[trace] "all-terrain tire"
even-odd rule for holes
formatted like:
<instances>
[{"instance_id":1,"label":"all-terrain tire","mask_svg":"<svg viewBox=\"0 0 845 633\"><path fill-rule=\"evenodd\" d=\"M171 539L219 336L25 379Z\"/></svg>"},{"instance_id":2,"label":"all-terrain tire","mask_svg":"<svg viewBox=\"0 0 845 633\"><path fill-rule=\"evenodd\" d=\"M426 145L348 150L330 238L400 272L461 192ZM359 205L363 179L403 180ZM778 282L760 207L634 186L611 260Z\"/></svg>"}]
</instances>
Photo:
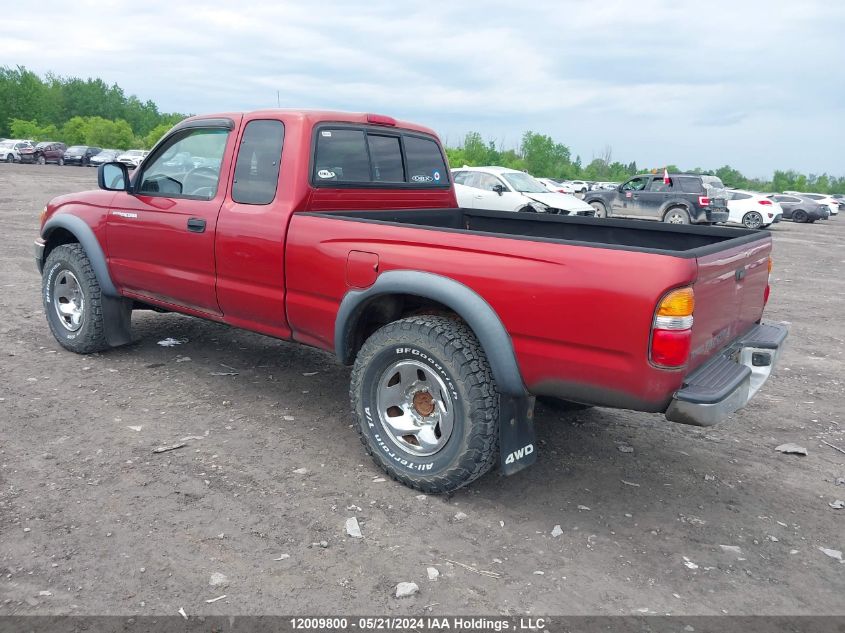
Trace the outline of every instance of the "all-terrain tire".
<instances>
[{"instance_id":1,"label":"all-terrain tire","mask_svg":"<svg viewBox=\"0 0 845 633\"><path fill-rule=\"evenodd\" d=\"M65 348L76 353L87 354L105 350L109 348L105 335L101 290L93 268L82 246L77 243L59 245L51 251L45 263L42 276L42 299L49 326L56 340ZM62 302L58 293L71 294L61 287L75 284L78 288L79 304L81 311L81 317L77 323L72 323L70 317L62 313L59 306Z\"/></svg>"},{"instance_id":2,"label":"all-terrain tire","mask_svg":"<svg viewBox=\"0 0 845 633\"><path fill-rule=\"evenodd\" d=\"M663 222L675 224L690 224L690 216L686 209L682 207L670 207L663 216Z\"/></svg>"},{"instance_id":3,"label":"all-terrain tire","mask_svg":"<svg viewBox=\"0 0 845 633\"><path fill-rule=\"evenodd\" d=\"M350 397L361 441L375 462L391 477L410 487L429 493L447 493L463 487L489 471L496 462L498 451L499 396L486 355L471 329L459 320L443 316L421 315L398 320L382 327L368 338L357 356L351 378ZM407 361L419 363L434 378L442 381L451 406L452 418L450 435L435 453L425 456L415 454L400 445L384 421L386 413L379 411L379 389L383 389L393 367Z\"/></svg>"}]
</instances>

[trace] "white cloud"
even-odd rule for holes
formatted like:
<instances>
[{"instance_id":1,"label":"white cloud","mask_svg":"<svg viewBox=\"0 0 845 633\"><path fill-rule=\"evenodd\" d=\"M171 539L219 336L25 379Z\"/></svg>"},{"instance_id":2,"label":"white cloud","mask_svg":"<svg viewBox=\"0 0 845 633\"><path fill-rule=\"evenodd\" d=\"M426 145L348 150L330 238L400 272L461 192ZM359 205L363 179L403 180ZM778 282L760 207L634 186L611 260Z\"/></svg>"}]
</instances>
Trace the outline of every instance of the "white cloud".
<instances>
[{"instance_id":1,"label":"white cloud","mask_svg":"<svg viewBox=\"0 0 845 633\"><path fill-rule=\"evenodd\" d=\"M0 27L0 65L24 65L38 72L100 77L169 111L204 112L274 106L278 90L282 105L379 111L431 125L455 141L470 129L514 144L526 128L549 133L588 160L591 152L612 144L617 158L645 163L714 166L729 163L753 174L765 174L775 167L788 165L809 171L841 173L838 149L845 141L842 125L833 124L843 114L845 8L823 0L801 2L641 0L635 4L624 0L516 3L499 0L463 3L322 0L318 3L235 2L147 0L144 4L85 0L71 4L53 1L7 5ZM764 146L772 149L762 154L750 148ZM44 46L46 38L61 45ZM824 137L824 145L808 141Z\"/></svg>"}]
</instances>

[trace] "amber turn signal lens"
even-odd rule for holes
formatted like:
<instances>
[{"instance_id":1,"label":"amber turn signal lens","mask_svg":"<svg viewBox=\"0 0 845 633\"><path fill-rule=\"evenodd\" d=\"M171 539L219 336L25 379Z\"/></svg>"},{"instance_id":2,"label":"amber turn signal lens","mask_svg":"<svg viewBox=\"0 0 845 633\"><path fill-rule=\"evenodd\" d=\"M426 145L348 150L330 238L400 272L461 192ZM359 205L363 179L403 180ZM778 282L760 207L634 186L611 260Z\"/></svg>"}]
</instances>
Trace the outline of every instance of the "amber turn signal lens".
<instances>
[{"instance_id":1,"label":"amber turn signal lens","mask_svg":"<svg viewBox=\"0 0 845 633\"><path fill-rule=\"evenodd\" d=\"M769 274L772 272L773 266L773 259L770 257L769 256L768 263L768 272Z\"/></svg>"},{"instance_id":2,"label":"amber turn signal lens","mask_svg":"<svg viewBox=\"0 0 845 633\"><path fill-rule=\"evenodd\" d=\"M658 308L657 316L685 317L693 314L695 304L693 288L689 287L672 291L663 298Z\"/></svg>"}]
</instances>

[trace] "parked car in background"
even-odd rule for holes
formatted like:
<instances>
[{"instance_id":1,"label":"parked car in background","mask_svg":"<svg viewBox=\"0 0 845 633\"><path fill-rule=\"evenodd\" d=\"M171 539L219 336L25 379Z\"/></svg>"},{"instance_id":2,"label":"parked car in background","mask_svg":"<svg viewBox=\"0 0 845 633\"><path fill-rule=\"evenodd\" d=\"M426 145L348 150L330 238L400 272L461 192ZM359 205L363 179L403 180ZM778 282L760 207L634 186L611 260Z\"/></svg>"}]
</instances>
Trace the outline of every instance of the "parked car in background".
<instances>
[{"instance_id":1,"label":"parked car in background","mask_svg":"<svg viewBox=\"0 0 845 633\"><path fill-rule=\"evenodd\" d=\"M518 211L590 216L594 215L592 207L572 195L552 192L527 173L503 167L492 166L488 167L466 167L452 171L459 207L466 208L520 212Z\"/></svg>"},{"instance_id":2,"label":"parked car in background","mask_svg":"<svg viewBox=\"0 0 845 633\"><path fill-rule=\"evenodd\" d=\"M144 158L149 152L144 150L139 150L129 150L118 156L117 161L125 164L132 169L137 168L141 163Z\"/></svg>"},{"instance_id":3,"label":"parked car in background","mask_svg":"<svg viewBox=\"0 0 845 633\"><path fill-rule=\"evenodd\" d=\"M20 150L24 148L30 148L34 146L30 140L9 139L0 142L0 161L10 162L20 162L21 158Z\"/></svg>"},{"instance_id":4,"label":"parked car in background","mask_svg":"<svg viewBox=\"0 0 845 633\"><path fill-rule=\"evenodd\" d=\"M547 188L551 192L567 194L573 194L575 191L571 184L566 183L547 178L536 178L537 181Z\"/></svg>"},{"instance_id":5,"label":"parked car in background","mask_svg":"<svg viewBox=\"0 0 845 633\"><path fill-rule=\"evenodd\" d=\"M778 203L762 194L754 192L741 190L729 190L727 203L729 214L728 222L740 224L750 229L758 229L765 228L780 221L782 217L783 210Z\"/></svg>"},{"instance_id":6,"label":"parked car in background","mask_svg":"<svg viewBox=\"0 0 845 633\"><path fill-rule=\"evenodd\" d=\"M586 193L589 189L591 183L581 180L572 180L567 182L572 186L575 193Z\"/></svg>"},{"instance_id":7,"label":"parked car in background","mask_svg":"<svg viewBox=\"0 0 845 633\"><path fill-rule=\"evenodd\" d=\"M839 211L840 201L826 194L814 193L800 193L799 195L808 198L817 202L828 206L831 215L837 215Z\"/></svg>"},{"instance_id":8,"label":"parked car in background","mask_svg":"<svg viewBox=\"0 0 845 633\"><path fill-rule=\"evenodd\" d=\"M728 221L727 192L721 180L715 176L679 173L669 175L667 183L663 175L643 174L634 177L612 190L589 191L583 200L596 208L596 217L625 217L656 220L676 224L710 224Z\"/></svg>"},{"instance_id":9,"label":"parked car in background","mask_svg":"<svg viewBox=\"0 0 845 633\"><path fill-rule=\"evenodd\" d=\"M72 146L65 151L63 156L64 160L64 164L71 165L87 166L90 162L91 158L101 152L101 148L81 145Z\"/></svg>"},{"instance_id":10,"label":"parked car in background","mask_svg":"<svg viewBox=\"0 0 845 633\"><path fill-rule=\"evenodd\" d=\"M98 166L104 163L117 161L118 156L124 153L123 150L111 149L103 149L99 152L90 158L89 163L90 166Z\"/></svg>"},{"instance_id":11,"label":"parked car in background","mask_svg":"<svg viewBox=\"0 0 845 633\"><path fill-rule=\"evenodd\" d=\"M55 163L59 165L64 165L64 154L66 147L65 143L50 141L39 142L39 143L32 147L25 147L20 150L21 162L26 163L36 163L38 164Z\"/></svg>"},{"instance_id":12,"label":"parked car in background","mask_svg":"<svg viewBox=\"0 0 845 633\"><path fill-rule=\"evenodd\" d=\"M770 198L774 201L780 204L783 211L783 218L791 220L798 223L812 223L829 217L829 208L825 205L820 204L814 200L805 197L801 195L783 194L773 194Z\"/></svg>"}]
</instances>

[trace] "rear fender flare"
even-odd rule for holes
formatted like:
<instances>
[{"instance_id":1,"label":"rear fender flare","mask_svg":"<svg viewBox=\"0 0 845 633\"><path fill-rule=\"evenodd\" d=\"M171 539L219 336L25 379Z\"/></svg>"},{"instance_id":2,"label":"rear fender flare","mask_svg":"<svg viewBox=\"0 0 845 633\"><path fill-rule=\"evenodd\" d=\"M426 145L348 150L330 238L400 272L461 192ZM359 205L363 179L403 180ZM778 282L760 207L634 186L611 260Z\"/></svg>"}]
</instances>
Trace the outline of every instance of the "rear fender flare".
<instances>
[{"instance_id":1,"label":"rear fender flare","mask_svg":"<svg viewBox=\"0 0 845 633\"><path fill-rule=\"evenodd\" d=\"M522 398L527 396L527 391L520 372L510 336L493 308L477 293L466 285L444 276L419 271L397 270L382 273L371 287L363 290L349 290L341 301L335 321L335 353L342 363L349 364L353 359L352 340L358 321L368 303L377 297L392 294L409 294L436 301L450 308L468 324L480 342L490 363L498 391L503 394Z\"/></svg>"},{"instance_id":2,"label":"rear fender flare","mask_svg":"<svg viewBox=\"0 0 845 633\"><path fill-rule=\"evenodd\" d=\"M106 258L100 244L89 225L79 217L67 214L58 214L49 219L41 230L42 239L49 244L49 236L56 228L63 228L72 234L83 247L97 277L102 292L107 296L116 297L120 296L109 274Z\"/></svg>"}]
</instances>

